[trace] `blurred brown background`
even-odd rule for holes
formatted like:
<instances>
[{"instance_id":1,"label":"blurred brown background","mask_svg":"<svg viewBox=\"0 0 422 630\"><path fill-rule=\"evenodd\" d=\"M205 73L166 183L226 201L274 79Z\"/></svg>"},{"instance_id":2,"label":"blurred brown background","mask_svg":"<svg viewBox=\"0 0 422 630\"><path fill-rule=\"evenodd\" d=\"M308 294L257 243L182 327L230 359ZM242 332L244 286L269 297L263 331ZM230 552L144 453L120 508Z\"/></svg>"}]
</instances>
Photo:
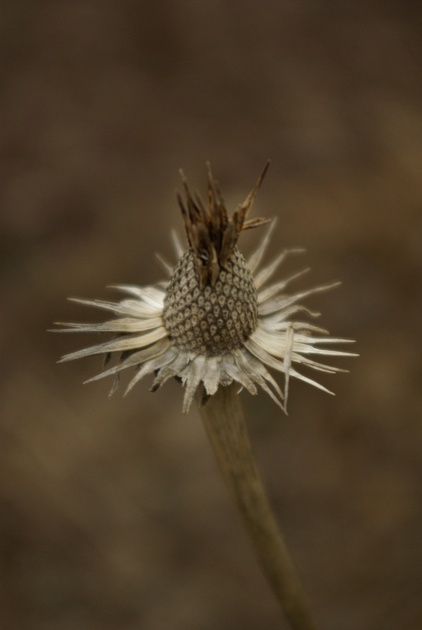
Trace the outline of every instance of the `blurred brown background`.
<instances>
[{"instance_id":1,"label":"blurred brown background","mask_svg":"<svg viewBox=\"0 0 422 630\"><path fill-rule=\"evenodd\" d=\"M403 0L348 3L340 0L185 1L83 0L56 1L6 0L0 8L1 119L0 137L2 197L0 215L1 348L0 491L0 628L10 630L134 630L257 630L279 628L282 621L223 488L196 410L182 417L180 385L171 382L156 395L148 392L151 379L141 382L127 398L106 398L110 383L80 384L100 369L97 359L56 366L59 355L88 344L94 339L47 334L53 321L87 321L103 316L65 301L67 296L115 298L106 285L117 283L151 284L164 276L153 255L158 250L171 259L170 228L182 228L174 194L182 166L194 187L205 190L205 162L210 159L231 208L244 198L268 157L273 161L253 214L279 217L270 255L287 246L305 246L308 253L285 264L283 274L311 264L313 272L296 287L342 279L342 288L307 302L333 334L355 338L361 358L337 361L352 372L320 379L337 393L335 399L295 381L291 385L289 418L285 418L264 394L256 398L244 394L254 447L278 515L322 630L416 630L422 627L421 462L421 308L422 224L421 3ZM243 236L244 252L251 251L258 233Z\"/></svg>"}]
</instances>

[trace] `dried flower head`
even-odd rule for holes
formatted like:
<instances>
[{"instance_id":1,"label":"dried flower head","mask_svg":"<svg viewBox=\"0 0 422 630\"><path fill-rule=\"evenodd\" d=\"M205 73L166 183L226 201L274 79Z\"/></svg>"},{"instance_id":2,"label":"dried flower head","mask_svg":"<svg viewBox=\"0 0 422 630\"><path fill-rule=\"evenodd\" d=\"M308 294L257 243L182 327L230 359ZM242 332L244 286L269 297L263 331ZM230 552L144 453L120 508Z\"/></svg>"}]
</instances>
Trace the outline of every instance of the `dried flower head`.
<instances>
[{"instance_id":1,"label":"dried flower head","mask_svg":"<svg viewBox=\"0 0 422 630\"><path fill-rule=\"evenodd\" d=\"M267 170L268 164L246 200L230 215L227 210L217 183L208 166L208 199L205 205L197 193L193 196L182 173L184 197L177 195L185 225L188 247L184 252L176 237L175 242L179 260L174 269L162 260L170 279L152 287L116 286L131 297L118 302L75 299L79 303L112 312L115 317L103 323L85 324L58 324L66 327L61 332L91 332L114 333L114 339L64 356L62 362L98 354L104 354L106 365L114 352L120 354L117 364L96 375L87 382L110 376L116 377L111 394L118 385L120 373L127 368L135 368L136 372L128 386L127 392L145 375L155 372L152 391L156 390L172 377L179 378L185 387L183 410L187 412L198 387L202 384L206 395L213 396L218 388L236 382L254 395L261 386L284 411L286 407L290 376L295 377L328 392L326 388L296 370L296 364L324 372L333 373L341 370L310 359L312 355L352 356L348 352L326 349L324 345L349 341L328 337L326 331L307 322L296 321L295 316L302 311L313 317L317 315L299 304L300 300L336 285L321 286L291 295L284 293L286 286L301 273L267 286L268 281L289 252L284 250L268 265L257 271L269 241L270 229L253 255L247 261L237 247L241 231L268 223L269 219L246 219ZM267 368L284 373L284 392L280 387Z\"/></svg>"}]
</instances>

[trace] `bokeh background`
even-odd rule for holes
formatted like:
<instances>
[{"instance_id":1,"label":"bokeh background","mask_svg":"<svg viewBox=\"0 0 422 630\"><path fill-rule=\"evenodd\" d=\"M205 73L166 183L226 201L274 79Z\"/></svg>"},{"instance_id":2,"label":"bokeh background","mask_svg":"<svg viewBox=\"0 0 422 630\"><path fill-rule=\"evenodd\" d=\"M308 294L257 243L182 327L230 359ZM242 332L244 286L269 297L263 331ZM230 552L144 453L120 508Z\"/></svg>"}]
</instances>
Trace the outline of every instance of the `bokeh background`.
<instances>
[{"instance_id":1,"label":"bokeh background","mask_svg":"<svg viewBox=\"0 0 422 630\"><path fill-rule=\"evenodd\" d=\"M205 161L210 160L231 208L242 200L269 157L273 161L253 214L279 217L269 256L289 246L304 246L308 252L285 263L285 274L310 264L313 273L295 285L300 288L341 278L342 288L308 300L309 307L324 312L321 321L334 335L355 338L360 358L337 361L352 373L320 378L338 394L334 398L293 381L288 419L264 396L243 395L255 452L321 629L330 630L416 630L422 627L421 404L422 131L421 6L409 0L352 2L329 0L185 0L81 0L57 1L5 0L0 7L0 175L2 192L0 216L0 333L2 376L0 382L0 628L7 630L216 630L257 630L287 627L260 572L223 487L196 410L183 417L180 386L174 382L152 395L145 380L127 397L106 398L110 383L80 384L100 369L96 359L56 366L59 355L96 340L48 333L53 321L94 321L103 315L65 301L67 296L115 298L107 285L118 283L152 284L164 276L153 255L158 251L174 261L169 230L183 230L174 195L182 166L193 186L205 192ZM251 252L258 233L242 236L244 252Z\"/></svg>"}]
</instances>

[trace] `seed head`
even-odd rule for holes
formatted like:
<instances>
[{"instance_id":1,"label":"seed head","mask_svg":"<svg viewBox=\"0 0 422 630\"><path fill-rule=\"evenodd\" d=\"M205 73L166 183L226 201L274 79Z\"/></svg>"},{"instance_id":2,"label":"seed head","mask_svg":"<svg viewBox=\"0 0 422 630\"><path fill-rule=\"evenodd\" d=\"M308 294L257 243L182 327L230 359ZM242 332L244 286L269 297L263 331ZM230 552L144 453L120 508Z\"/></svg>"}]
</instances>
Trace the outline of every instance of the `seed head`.
<instances>
[{"instance_id":1,"label":"seed head","mask_svg":"<svg viewBox=\"0 0 422 630\"><path fill-rule=\"evenodd\" d=\"M113 339L64 356L61 360L65 361L103 353L107 362L113 353L119 354L118 363L90 379L95 380L111 375L115 377L114 392L122 370L135 367L135 373L127 388L127 392L145 375L155 373L152 391L158 390L169 378L177 377L185 387L183 411L188 411L198 386L209 396L215 394L218 388L236 382L254 395L261 387L285 411L290 377L295 377L326 391L324 386L297 371L296 364L330 374L342 370L311 359L312 355L353 356L347 352L325 349L323 344L342 343L350 340L330 338L325 330L297 319L297 313L304 313L313 318L317 315L297 303L310 295L331 288L333 284L291 294L284 293L288 284L301 274L268 285L268 281L289 251L284 251L271 263L257 272L269 240L270 230L247 262L237 245L241 231L267 223L269 219L246 219L267 170L268 164L243 203L230 216L218 186L208 166L208 199L205 205L198 194L192 194L182 173L184 197L177 195L184 221L188 246L185 252L177 243L179 260L174 268L164 263L170 279L152 287L120 286L130 297L118 302L94 300L75 300L80 303L111 311L115 318L100 324L60 324L63 332L107 332L116 335ZM280 387L267 368L284 373L284 392Z\"/></svg>"},{"instance_id":2,"label":"seed head","mask_svg":"<svg viewBox=\"0 0 422 630\"><path fill-rule=\"evenodd\" d=\"M171 276L164 301L163 320L166 329L175 346L181 350L211 356L217 356L242 347L245 342L256 328L258 313L257 293L251 273L243 256L236 247L225 262L225 267L218 269L214 284L208 283L202 288L193 250L189 248L182 257Z\"/></svg>"}]
</instances>

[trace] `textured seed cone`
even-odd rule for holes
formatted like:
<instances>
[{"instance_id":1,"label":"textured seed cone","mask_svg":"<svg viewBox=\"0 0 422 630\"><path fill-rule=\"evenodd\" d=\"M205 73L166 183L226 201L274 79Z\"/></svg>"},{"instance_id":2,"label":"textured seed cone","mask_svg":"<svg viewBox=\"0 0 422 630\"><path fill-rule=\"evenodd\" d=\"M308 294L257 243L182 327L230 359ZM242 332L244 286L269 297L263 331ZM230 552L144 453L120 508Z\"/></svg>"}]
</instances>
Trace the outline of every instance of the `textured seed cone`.
<instances>
[{"instance_id":1,"label":"textured seed cone","mask_svg":"<svg viewBox=\"0 0 422 630\"><path fill-rule=\"evenodd\" d=\"M290 295L281 294L292 278L262 288L285 256L285 251L253 278L267 246L269 233L247 263L236 245L242 232L269 223L265 218L248 219L249 212L267 169L267 165L246 199L230 214L227 210L220 189L209 168L207 202L203 202L198 193L192 194L183 175L183 194L178 195L186 234L187 250L183 253L180 244L176 243L180 258L175 268L165 265L170 275L170 281L151 287L121 286L117 287L130 296L118 302L76 299L79 303L111 311L116 318L104 322L92 324L77 323L61 324L63 332L106 332L116 335L111 340L65 355L62 360L67 361L93 355L104 354L106 365L111 356L118 354L117 362L89 380L96 380L109 376L115 376L114 392L122 371L133 367L136 371L128 386L127 392L147 374L156 374L151 390L156 391L173 376L181 381L185 389L183 409L187 413L198 389L203 390L208 398L234 382L255 395L261 387L284 411L288 393L289 377L293 376L326 391L322 385L297 371L293 364L299 364L324 372L333 373L340 370L314 360L309 355L350 356L350 353L325 348L325 344L348 340L323 337L325 331L311 324L290 320L292 316L305 308L298 303L302 298L329 288L334 285L318 287ZM285 374L284 393L267 368L271 368Z\"/></svg>"},{"instance_id":2,"label":"textured seed cone","mask_svg":"<svg viewBox=\"0 0 422 630\"><path fill-rule=\"evenodd\" d=\"M220 266L215 283L208 282L202 289L195 254L192 249L188 249L177 264L169 283L165 300L163 317L165 326L175 346L182 350L211 356L223 354L241 347L256 328L257 320L257 294L251 273L243 256L235 246L222 269Z\"/></svg>"}]
</instances>

